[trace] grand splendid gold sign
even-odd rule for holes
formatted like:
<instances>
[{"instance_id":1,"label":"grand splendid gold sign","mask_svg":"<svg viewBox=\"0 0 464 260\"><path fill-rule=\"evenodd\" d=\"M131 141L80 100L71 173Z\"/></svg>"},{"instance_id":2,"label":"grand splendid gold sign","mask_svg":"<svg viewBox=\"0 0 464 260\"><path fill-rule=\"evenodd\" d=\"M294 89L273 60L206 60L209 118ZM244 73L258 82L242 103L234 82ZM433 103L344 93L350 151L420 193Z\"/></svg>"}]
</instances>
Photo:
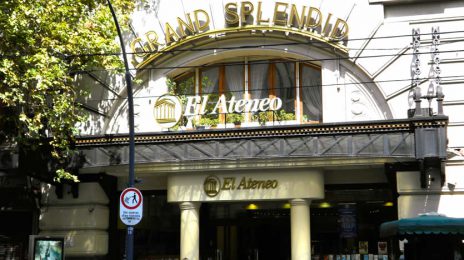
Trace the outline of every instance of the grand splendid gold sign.
<instances>
[{"instance_id":1,"label":"grand splendid gold sign","mask_svg":"<svg viewBox=\"0 0 464 260\"><path fill-rule=\"evenodd\" d=\"M245 30L259 30L280 31L296 33L326 42L331 41L336 45L343 49L344 47L341 42L348 36L349 28L347 22L342 19L333 17L331 13L324 15L318 8L304 5L299 6L283 2L275 2L271 16L267 17L263 15L263 5L269 3L258 1L256 5L249 1L241 2L230 2L224 5L224 16L226 29L210 31L211 18L209 13L202 9L197 9L190 13L185 13L185 18L177 17L176 24L165 22L163 30L165 42L160 42L158 34L154 31L149 31L142 37L135 38L130 44L131 49L134 54L134 60L136 64L149 56L173 46L197 37L211 33L224 33Z\"/></svg>"},{"instance_id":2,"label":"grand splendid gold sign","mask_svg":"<svg viewBox=\"0 0 464 260\"><path fill-rule=\"evenodd\" d=\"M220 180L217 176L211 175L206 178L203 184L205 194L209 197L215 197L222 191L252 190L261 190L276 189L278 186L278 181L269 179L267 180L259 180L251 178L243 177L239 179L232 177L225 177Z\"/></svg>"}]
</instances>

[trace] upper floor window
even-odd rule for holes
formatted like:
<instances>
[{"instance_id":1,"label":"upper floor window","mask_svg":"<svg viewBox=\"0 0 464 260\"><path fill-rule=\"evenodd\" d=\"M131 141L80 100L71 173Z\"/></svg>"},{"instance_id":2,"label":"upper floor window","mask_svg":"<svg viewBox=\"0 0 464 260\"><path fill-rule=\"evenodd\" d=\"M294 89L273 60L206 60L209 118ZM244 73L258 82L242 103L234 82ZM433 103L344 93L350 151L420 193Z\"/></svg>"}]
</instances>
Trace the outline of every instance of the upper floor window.
<instances>
[{"instance_id":1,"label":"upper floor window","mask_svg":"<svg viewBox=\"0 0 464 260\"><path fill-rule=\"evenodd\" d=\"M196 95L200 96L209 95L207 110L212 111L220 96L224 95L227 100L247 100L279 98L282 102L277 111L234 113L223 111L223 107L219 107L214 114L198 116L196 120L208 121L210 125L221 125L239 121L244 125L303 123L322 121L322 98L321 75L320 67L315 65L285 60L270 60L248 61L228 63L216 64L193 71L175 79L176 86L175 90L177 95Z\"/></svg>"}]
</instances>

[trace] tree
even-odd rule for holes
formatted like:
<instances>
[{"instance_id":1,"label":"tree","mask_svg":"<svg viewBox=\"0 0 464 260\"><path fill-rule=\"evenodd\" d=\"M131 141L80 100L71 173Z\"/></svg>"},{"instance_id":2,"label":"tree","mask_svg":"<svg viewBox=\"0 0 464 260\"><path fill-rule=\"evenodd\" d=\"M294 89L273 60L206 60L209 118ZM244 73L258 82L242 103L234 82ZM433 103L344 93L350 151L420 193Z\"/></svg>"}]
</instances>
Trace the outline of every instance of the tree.
<instances>
[{"instance_id":1,"label":"tree","mask_svg":"<svg viewBox=\"0 0 464 260\"><path fill-rule=\"evenodd\" d=\"M65 167L73 153L72 144L76 134L76 124L86 119L85 113L76 101L77 96L85 94L73 86L73 72L97 67L112 68L123 67L118 55L85 55L92 54L119 53L120 48L116 39L117 34L109 8L104 0L3 0L0 6L0 144L8 143L20 148L24 151L45 151L56 164L54 178L57 182L64 179L77 181L77 177L68 172ZM112 0L113 4L118 13L121 24L127 24L128 16L134 6L134 0Z\"/></svg>"}]
</instances>

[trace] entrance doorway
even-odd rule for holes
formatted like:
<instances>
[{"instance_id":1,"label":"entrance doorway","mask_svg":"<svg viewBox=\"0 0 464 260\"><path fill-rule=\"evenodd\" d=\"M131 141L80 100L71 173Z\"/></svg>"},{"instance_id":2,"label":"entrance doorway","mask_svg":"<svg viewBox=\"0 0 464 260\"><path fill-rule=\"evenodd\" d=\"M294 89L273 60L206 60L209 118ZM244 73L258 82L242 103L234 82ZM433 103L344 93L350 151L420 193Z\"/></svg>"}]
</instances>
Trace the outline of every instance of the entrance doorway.
<instances>
[{"instance_id":1,"label":"entrance doorway","mask_svg":"<svg viewBox=\"0 0 464 260\"><path fill-rule=\"evenodd\" d=\"M268 259L285 260L290 259L290 211L287 204L283 202L262 202L258 203L209 204L203 204L201 214L202 224L201 222L202 229L200 233L200 251L201 259L210 260L251 260Z\"/></svg>"}]
</instances>

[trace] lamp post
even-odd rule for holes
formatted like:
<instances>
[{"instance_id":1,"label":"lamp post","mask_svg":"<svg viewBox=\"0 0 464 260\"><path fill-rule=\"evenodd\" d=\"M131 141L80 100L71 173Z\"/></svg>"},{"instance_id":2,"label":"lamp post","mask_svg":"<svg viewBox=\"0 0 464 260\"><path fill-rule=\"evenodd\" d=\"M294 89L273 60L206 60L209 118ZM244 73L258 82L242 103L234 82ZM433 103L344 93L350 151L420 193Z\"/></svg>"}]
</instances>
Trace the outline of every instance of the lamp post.
<instances>
[{"instance_id":1,"label":"lamp post","mask_svg":"<svg viewBox=\"0 0 464 260\"><path fill-rule=\"evenodd\" d=\"M134 120L133 97L131 75L129 69L125 47L122 35L118 21L112 5L110 1L111 0L107 0L117 31L120 42L124 62L125 70L125 77L127 89L128 105L128 113L129 135L129 178L128 187L134 187L134 153L135 149L134 140ZM127 226L126 241L126 260L132 260L133 258L134 231L134 226L130 225Z\"/></svg>"}]
</instances>

